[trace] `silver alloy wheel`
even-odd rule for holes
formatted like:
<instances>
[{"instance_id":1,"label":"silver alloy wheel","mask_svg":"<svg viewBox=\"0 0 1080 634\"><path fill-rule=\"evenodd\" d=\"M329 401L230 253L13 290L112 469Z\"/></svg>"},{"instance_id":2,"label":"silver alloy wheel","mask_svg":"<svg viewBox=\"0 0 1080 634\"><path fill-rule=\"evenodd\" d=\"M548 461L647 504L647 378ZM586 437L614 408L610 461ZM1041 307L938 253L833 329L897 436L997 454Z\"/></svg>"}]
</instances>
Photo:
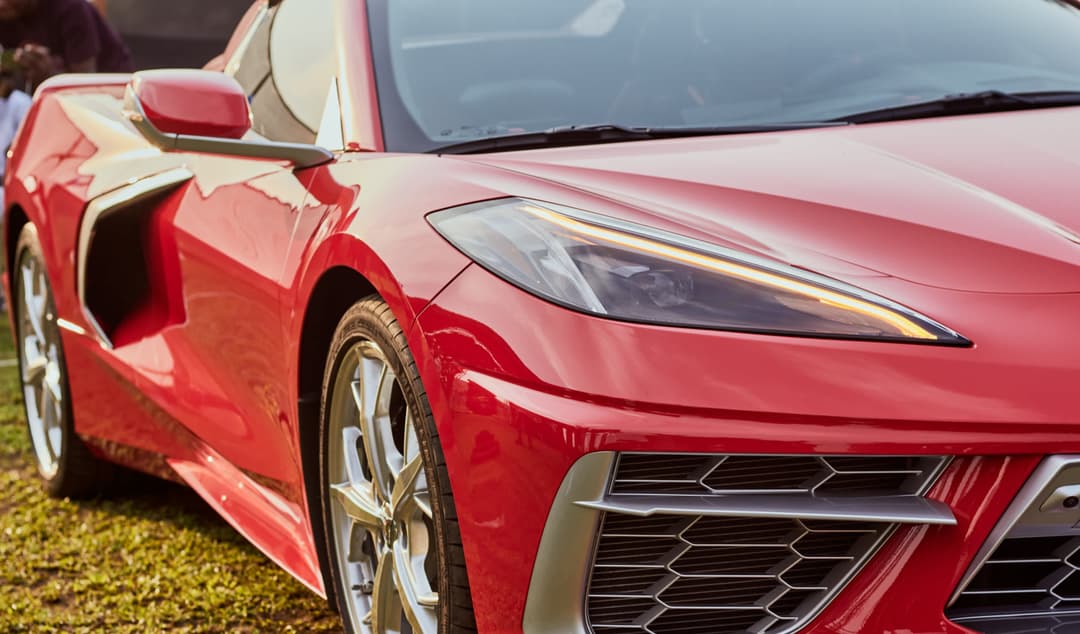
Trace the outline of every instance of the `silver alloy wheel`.
<instances>
[{"instance_id":1,"label":"silver alloy wheel","mask_svg":"<svg viewBox=\"0 0 1080 634\"><path fill-rule=\"evenodd\" d=\"M16 307L21 339L19 349L23 388L29 430L40 473L48 480L57 475L63 444L65 410L59 329L45 271L39 259L30 255L21 261L19 291Z\"/></svg>"},{"instance_id":2,"label":"silver alloy wheel","mask_svg":"<svg viewBox=\"0 0 1080 634\"><path fill-rule=\"evenodd\" d=\"M330 484L333 551L342 579L350 622L363 633L437 634L439 598L434 546L433 511L412 409L408 406L399 383L382 350L370 340L354 344L345 354L332 388L328 421L328 477Z\"/></svg>"}]
</instances>

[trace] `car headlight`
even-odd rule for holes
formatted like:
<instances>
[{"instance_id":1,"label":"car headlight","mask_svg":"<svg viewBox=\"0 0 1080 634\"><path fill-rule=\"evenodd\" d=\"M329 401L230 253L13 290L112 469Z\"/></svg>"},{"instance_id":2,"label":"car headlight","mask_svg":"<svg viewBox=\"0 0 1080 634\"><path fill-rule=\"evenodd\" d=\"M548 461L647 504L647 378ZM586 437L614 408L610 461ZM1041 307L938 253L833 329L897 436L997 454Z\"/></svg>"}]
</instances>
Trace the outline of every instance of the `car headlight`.
<instances>
[{"instance_id":1,"label":"car headlight","mask_svg":"<svg viewBox=\"0 0 1080 634\"><path fill-rule=\"evenodd\" d=\"M557 205L522 199L506 199L435 212L428 217L433 227L453 245L489 271L528 292L574 310L618 320L662 325L790 335L970 346L969 341L948 328L901 305L833 279L657 229Z\"/></svg>"}]
</instances>

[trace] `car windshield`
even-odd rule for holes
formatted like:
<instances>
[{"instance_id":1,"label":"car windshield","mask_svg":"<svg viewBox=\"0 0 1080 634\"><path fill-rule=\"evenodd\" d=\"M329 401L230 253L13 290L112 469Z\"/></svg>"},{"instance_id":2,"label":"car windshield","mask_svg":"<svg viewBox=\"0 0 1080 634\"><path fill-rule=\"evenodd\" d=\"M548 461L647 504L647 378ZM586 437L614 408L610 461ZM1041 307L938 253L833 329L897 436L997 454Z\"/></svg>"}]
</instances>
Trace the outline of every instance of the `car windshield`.
<instances>
[{"instance_id":1,"label":"car windshield","mask_svg":"<svg viewBox=\"0 0 1080 634\"><path fill-rule=\"evenodd\" d=\"M742 126L826 120L954 95L991 91L1016 92L1080 91L1080 6L1066 0L542 0L368 0L386 147L392 151L429 151L467 141L539 131L562 126L606 124L649 128Z\"/></svg>"}]
</instances>

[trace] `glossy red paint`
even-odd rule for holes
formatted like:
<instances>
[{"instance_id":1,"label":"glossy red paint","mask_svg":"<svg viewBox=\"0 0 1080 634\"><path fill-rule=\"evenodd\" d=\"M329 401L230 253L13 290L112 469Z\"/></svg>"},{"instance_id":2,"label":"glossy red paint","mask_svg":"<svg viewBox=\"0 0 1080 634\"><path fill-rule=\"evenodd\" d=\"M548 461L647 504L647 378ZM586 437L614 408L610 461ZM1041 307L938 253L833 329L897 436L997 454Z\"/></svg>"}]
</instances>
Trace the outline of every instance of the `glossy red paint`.
<instances>
[{"instance_id":1,"label":"glossy red paint","mask_svg":"<svg viewBox=\"0 0 1080 634\"><path fill-rule=\"evenodd\" d=\"M383 297L405 328L437 421L457 503L480 631L519 632L538 545L556 492L574 461L594 451L834 454L937 454L958 456L930 495L952 507L958 526L901 530L806 632L967 632L942 614L950 593L1011 499L1046 453L1080 453L1075 384L1080 347L1074 328L1080 309L1080 250L1066 236L1080 230L1075 158L1061 149L1060 131L1076 121L1077 109L965 117L799 132L629 144L470 157L384 155L362 2L341 2L345 40L340 83L346 144L356 149L327 165L298 171L283 163L207 155L162 154L122 120L120 99L128 77L59 78L43 86L9 163L4 244L11 245L17 208L39 229L60 316L70 325L63 335L78 430L102 456L189 483L251 541L316 592L324 592L301 448L311 431L297 404L322 377L303 373L303 333L322 307L312 303L321 282L346 269ZM647 224L829 275L906 304L954 328L976 343L969 349L766 336L638 325L584 316L539 300L490 275L447 244L425 221L432 211L509 196L535 198ZM143 240L155 291L117 328L111 350L96 338L77 294L78 235L89 202L152 175L182 167L192 176L150 206ZM156 124L175 133L237 135L241 110L232 81L184 76L223 102L224 114L200 98L169 100L180 75L143 75L139 94Z\"/></svg>"},{"instance_id":2,"label":"glossy red paint","mask_svg":"<svg viewBox=\"0 0 1080 634\"><path fill-rule=\"evenodd\" d=\"M1080 452L1080 427L1067 417L1073 394L1066 386L1072 371L1042 354L1019 360L1009 345L994 362L993 345L951 350L704 332L624 324L572 314L531 298L473 266L455 281L422 315L416 327L425 340L425 382L441 420L451 420L443 439L456 491L475 503L461 514L463 535L471 546L473 593L481 616L523 609L525 596L508 589L527 589L531 566L519 564L522 554L535 552L549 505L565 473L580 456L593 451L976 455L973 465L998 464L992 475L968 471L966 459L957 463L935 493L965 520L959 528L927 529L937 544L948 541L949 572L939 563L926 568L941 596L915 612L898 610L877 629L849 625L851 602L836 608L837 631L886 631L922 622L915 632L964 631L943 626L942 609L966 564L1038 459L1030 457L1004 460L987 456L1036 456L1050 446L1063 453ZM1005 314L1001 306L981 306L966 295L955 299L978 314ZM1008 384L1021 378L995 366L1017 362L1032 372L1030 381ZM1071 295L1048 298L1061 302L1062 329L1078 300ZM896 583L909 584L907 573L893 565L888 571ZM1040 350L1057 344L1060 330L1033 346ZM934 545L924 557L940 558L942 550ZM911 558L914 542L895 557ZM892 586L861 591L846 592L892 592ZM874 602L873 618L885 618ZM511 474L500 466L517 465Z\"/></svg>"},{"instance_id":3,"label":"glossy red paint","mask_svg":"<svg viewBox=\"0 0 1080 634\"><path fill-rule=\"evenodd\" d=\"M251 129L251 114L246 94L234 79L219 72L199 70L153 70L136 73L131 80L132 91L150 122L162 133L239 139Z\"/></svg>"}]
</instances>

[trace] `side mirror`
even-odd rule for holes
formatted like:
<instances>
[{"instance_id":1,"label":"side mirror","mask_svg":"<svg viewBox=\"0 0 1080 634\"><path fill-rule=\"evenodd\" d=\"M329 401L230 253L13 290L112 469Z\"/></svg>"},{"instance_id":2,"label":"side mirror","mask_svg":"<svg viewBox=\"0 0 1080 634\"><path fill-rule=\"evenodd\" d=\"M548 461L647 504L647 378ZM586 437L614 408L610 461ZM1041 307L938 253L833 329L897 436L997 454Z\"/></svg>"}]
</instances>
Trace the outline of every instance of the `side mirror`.
<instances>
[{"instance_id":1,"label":"side mirror","mask_svg":"<svg viewBox=\"0 0 1080 634\"><path fill-rule=\"evenodd\" d=\"M260 139L244 139L251 127L251 114L246 94L233 78L218 72L199 70L155 70L136 73L126 88L124 109L127 118L148 141L162 150L207 153L262 159L286 160L301 168L315 166L332 160L333 154L326 149L313 145L273 142Z\"/></svg>"}]
</instances>

